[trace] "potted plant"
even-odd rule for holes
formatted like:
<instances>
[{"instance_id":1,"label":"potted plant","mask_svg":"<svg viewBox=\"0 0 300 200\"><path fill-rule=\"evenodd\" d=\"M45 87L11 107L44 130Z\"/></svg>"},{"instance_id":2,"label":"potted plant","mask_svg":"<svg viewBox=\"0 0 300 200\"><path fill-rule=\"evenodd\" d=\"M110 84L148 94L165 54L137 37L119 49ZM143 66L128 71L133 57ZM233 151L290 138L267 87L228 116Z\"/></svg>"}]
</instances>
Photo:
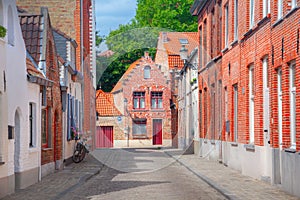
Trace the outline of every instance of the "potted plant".
<instances>
[{"instance_id":1,"label":"potted plant","mask_svg":"<svg viewBox=\"0 0 300 200\"><path fill-rule=\"evenodd\" d=\"M4 28L4 27L0 25L0 38L4 38L6 36L6 32L7 32L6 28Z\"/></svg>"}]
</instances>

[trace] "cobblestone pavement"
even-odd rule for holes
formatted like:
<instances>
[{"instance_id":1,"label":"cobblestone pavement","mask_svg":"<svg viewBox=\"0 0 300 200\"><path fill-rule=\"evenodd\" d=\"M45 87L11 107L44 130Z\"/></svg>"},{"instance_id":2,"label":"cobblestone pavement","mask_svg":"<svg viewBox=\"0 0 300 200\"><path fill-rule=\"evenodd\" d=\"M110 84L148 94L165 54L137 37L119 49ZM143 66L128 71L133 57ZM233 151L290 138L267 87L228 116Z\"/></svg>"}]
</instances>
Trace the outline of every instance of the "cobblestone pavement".
<instances>
[{"instance_id":1,"label":"cobblestone pavement","mask_svg":"<svg viewBox=\"0 0 300 200\"><path fill-rule=\"evenodd\" d=\"M16 192L15 194L5 197L4 200L15 199L28 199L32 200L39 199L60 199L64 200L75 199L114 199L128 200L135 199L166 199L164 200L198 199L232 199L298 199L289 195L277 188L261 181L258 181L242 175L238 172L215 162L205 160L193 155L182 155L180 151L169 149L140 148L142 149L108 149L96 150L89 155L82 163L69 165L63 170L44 177L41 182L22 190Z\"/></svg>"},{"instance_id":2,"label":"cobblestone pavement","mask_svg":"<svg viewBox=\"0 0 300 200\"><path fill-rule=\"evenodd\" d=\"M255 200L265 200L269 199L276 200L293 200L300 199L290 195L286 193L279 188L268 183L251 178L243 175L239 172L223 165L215 161L210 161L206 159L199 157L195 155L182 155L182 152L177 150L166 150L165 152L176 160L200 178L206 182L211 185L230 199L240 199L244 200L248 199Z\"/></svg>"}]
</instances>

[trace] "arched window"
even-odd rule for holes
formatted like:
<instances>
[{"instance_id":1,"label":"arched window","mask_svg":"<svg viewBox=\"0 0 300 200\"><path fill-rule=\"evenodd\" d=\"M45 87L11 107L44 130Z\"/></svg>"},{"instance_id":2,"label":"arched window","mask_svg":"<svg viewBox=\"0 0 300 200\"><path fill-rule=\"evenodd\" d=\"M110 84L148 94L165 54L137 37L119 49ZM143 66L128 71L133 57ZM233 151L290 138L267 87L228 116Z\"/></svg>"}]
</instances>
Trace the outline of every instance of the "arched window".
<instances>
[{"instance_id":1,"label":"arched window","mask_svg":"<svg viewBox=\"0 0 300 200\"><path fill-rule=\"evenodd\" d=\"M151 77L150 74L150 70L151 70L150 66L145 66L144 71L144 79L149 79Z\"/></svg>"},{"instance_id":2,"label":"arched window","mask_svg":"<svg viewBox=\"0 0 300 200\"><path fill-rule=\"evenodd\" d=\"M8 42L10 45L14 45L14 19L13 12L11 6L9 6L8 11L7 20L8 18L7 28Z\"/></svg>"}]
</instances>

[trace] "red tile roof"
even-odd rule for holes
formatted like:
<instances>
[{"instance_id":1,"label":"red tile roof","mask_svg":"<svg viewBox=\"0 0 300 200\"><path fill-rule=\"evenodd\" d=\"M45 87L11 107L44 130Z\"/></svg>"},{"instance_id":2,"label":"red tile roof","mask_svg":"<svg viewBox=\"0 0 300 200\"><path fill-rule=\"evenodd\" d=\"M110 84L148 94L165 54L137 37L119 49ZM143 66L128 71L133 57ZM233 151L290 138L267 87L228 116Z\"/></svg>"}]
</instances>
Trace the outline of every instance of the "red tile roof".
<instances>
[{"instance_id":1,"label":"red tile roof","mask_svg":"<svg viewBox=\"0 0 300 200\"><path fill-rule=\"evenodd\" d=\"M42 22L42 16L40 15L19 14L20 25L22 30L22 33L26 48L37 64L38 63L39 63L41 51L41 46L42 46L41 42L42 38L42 33L41 35L42 30L40 28L43 23Z\"/></svg>"},{"instance_id":2,"label":"red tile roof","mask_svg":"<svg viewBox=\"0 0 300 200\"><path fill-rule=\"evenodd\" d=\"M168 56L168 61L169 69L173 69L176 65L180 70L184 65L183 61L180 58L180 50L182 46L181 42L180 44L180 39L187 39L188 43L184 46L188 49L188 56L198 45L198 33L196 32L161 32L160 35L160 39L164 41L164 35L166 40L163 44Z\"/></svg>"},{"instance_id":3,"label":"red tile roof","mask_svg":"<svg viewBox=\"0 0 300 200\"><path fill-rule=\"evenodd\" d=\"M36 76L41 78L45 78L43 74L37 69L36 68L32 62L29 58L26 58L27 73L31 75Z\"/></svg>"},{"instance_id":4,"label":"red tile roof","mask_svg":"<svg viewBox=\"0 0 300 200\"><path fill-rule=\"evenodd\" d=\"M113 95L110 93L105 93L105 92L101 90L97 90L96 95L96 111L98 112L99 116L117 116L122 115L120 111L115 107L114 102Z\"/></svg>"}]
</instances>

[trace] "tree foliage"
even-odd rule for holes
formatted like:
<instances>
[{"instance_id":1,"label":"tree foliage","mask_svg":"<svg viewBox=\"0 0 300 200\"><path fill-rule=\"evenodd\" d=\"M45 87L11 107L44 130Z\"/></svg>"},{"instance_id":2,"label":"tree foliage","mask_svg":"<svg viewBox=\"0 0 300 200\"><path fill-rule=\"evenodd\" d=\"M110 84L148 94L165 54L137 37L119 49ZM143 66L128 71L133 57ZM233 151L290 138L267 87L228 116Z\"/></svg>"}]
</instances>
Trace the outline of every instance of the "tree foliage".
<instances>
[{"instance_id":1,"label":"tree foliage","mask_svg":"<svg viewBox=\"0 0 300 200\"><path fill-rule=\"evenodd\" d=\"M166 31L188 32L193 31L197 31L197 19L192 16L189 12L191 6L194 0L137 0L137 7L135 19L132 19L130 23L123 25L119 25L118 29L110 32L107 38L101 37L97 34L99 39L105 39L107 47L115 53L111 58L97 58L97 72L98 88L101 87L105 91L109 92L119 80L127 69L129 65L141 57L147 49L154 60L159 32Z\"/></svg>"}]
</instances>

